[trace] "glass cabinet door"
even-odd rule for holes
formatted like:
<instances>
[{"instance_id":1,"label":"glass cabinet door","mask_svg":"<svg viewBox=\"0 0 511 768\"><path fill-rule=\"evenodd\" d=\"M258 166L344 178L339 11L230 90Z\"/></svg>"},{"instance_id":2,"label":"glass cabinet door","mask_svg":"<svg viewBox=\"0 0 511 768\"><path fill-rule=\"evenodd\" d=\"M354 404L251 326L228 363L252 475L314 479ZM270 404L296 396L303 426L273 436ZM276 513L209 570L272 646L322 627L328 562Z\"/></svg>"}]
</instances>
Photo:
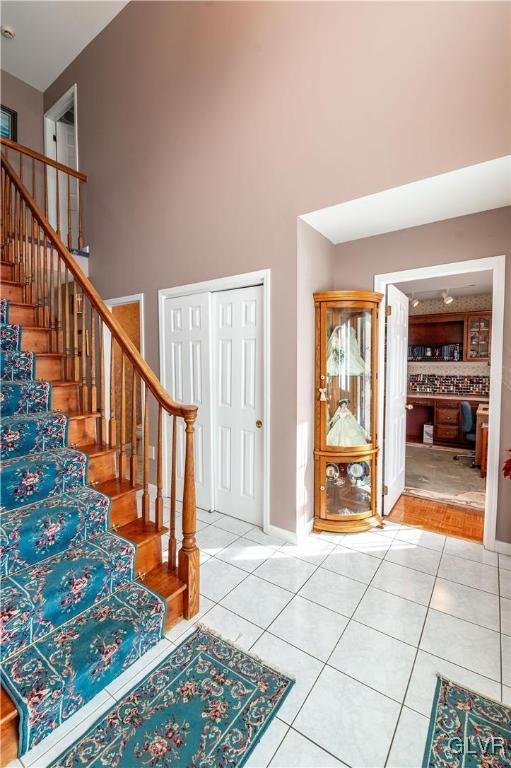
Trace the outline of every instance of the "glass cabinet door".
<instances>
[{"instance_id":1,"label":"glass cabinet door","mask_svg":"<svg viewBox=\"0 0 511 768\"><path fill-rule=\"evenodd\" d=\"M358 460L354 457L350 460L329 459L325 457L320 460L320 488L322 517L332 520L356 516L365 517L372 514L373 507L372 490L372 477L374 470L374 462L372 458Z\"/></svg>"},{"instance_id":2,"label":"glass cabinet door","mask_svg":"<svg viewBox=\"0 0 511 768\"><path fill-rule=\"evenodd\" d=\"M473 360L482 359L486 359L489 357L490 345L490 335L491 333L489 316L468 316L468 358Z\"/></svg>"},{"instance_id":3,"label":"glass cabinet door","mask_svg":"<svg viewBox=\"0 0 511 768\"><path fill-rule=\"evenodd\" d=\"M372 311L366 308L348 307L338 305L327 305L325 309L324 326L326 332L323 338L324 347L320 399L327 402L323 410L322 443L327 449L366 447L373 441L372 364Z\"/></svg>"}]
</instances>

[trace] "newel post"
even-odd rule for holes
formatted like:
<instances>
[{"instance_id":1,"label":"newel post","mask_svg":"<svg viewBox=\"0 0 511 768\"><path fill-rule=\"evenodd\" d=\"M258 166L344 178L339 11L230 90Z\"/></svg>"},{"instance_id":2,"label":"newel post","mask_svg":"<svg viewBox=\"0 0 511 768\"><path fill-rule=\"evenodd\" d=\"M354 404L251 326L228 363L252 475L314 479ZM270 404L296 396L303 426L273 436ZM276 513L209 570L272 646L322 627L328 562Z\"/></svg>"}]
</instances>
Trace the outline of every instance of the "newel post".
<instances>
[{"instance_id":1,"label":"newel post","mask_svg":"<svg viewBox=\"0 0 511 768\"><path fill-rule=\"evenodd\" d=\"M184 596L183 614L185 619L189 619L199 611L199 586L200 556L195 537L196 529L196 507L194 461L194 427L196 416L196 410L184 416L186 426L185 431L186 437L182 524L183 532L183 541L178 557L178 575L181 581L188 586Z\"/></svg>"}]
</instances>

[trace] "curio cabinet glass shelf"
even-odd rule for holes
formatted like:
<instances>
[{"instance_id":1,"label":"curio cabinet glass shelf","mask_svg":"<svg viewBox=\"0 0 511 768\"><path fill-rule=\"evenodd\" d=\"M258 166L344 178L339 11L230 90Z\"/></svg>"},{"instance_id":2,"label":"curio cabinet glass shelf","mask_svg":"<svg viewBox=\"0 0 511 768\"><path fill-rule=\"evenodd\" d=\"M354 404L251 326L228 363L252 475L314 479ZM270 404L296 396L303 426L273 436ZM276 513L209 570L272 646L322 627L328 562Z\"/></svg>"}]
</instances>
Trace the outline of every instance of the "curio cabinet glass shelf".
<instances>
[{"instance_id":1,"label":"curio cabinet glass shelf","mask_svg":"<svg viewBox=\"0 0 511 768\"><path fill-rule=\"evenodd\" d=\"M316 313L316 397L315 420L315 512L314 529L347 532L362 531L383 524L376 512L376 470L377 454L376 431L377 356L378 308L383 295L372 292L339 291L314 294Z\"/></svg>"}]
</instances>

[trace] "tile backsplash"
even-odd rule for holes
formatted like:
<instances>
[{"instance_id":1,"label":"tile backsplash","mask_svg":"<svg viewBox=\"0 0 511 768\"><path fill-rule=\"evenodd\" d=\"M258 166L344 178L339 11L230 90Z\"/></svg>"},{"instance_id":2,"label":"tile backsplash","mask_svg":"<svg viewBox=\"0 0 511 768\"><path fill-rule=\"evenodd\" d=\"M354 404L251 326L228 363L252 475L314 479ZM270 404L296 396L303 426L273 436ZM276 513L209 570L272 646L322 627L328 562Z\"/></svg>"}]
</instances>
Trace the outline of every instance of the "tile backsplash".
<instances>
[{"instance_id":1,"label":"tile backsplash","mask_svg":"<svg viewBox=\"0 0 511 768\"><path fill-rule=\"evenodd\" d=\"M489 376L452 375L424 373L409 374L409 392L444 394L472 395L489 396Z\"/></svg>"}]
</instances>

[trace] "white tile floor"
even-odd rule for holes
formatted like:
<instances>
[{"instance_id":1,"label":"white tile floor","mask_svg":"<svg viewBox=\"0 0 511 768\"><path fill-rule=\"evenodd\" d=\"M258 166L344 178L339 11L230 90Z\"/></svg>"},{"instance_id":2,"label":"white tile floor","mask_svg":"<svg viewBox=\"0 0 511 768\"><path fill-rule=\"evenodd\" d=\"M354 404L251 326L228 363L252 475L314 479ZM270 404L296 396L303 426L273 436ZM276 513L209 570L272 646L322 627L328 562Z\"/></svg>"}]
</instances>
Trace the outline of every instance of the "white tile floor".
<instances>
[{"instance_id":1,"label":"white tile floor","mask_svg":"<svg viewBox=\"0 0 511 768\"><path fill-rule=\"evenodd\" d=\"M364 766L371 768L417 768L421 765L437 671L490 697L511 704L511 557L487 552L479 545L388 523L383 531L352 535L311 535L298 545L287 544L235 519L199 511L198 541L202 551L200 615L191 622L180 621L154 649L21 761L24 766L43 768L90 726L92 722L190 632L198 620L295 678L296 684L247 764L250 768Z\"/></svg>"}]
</instances>

